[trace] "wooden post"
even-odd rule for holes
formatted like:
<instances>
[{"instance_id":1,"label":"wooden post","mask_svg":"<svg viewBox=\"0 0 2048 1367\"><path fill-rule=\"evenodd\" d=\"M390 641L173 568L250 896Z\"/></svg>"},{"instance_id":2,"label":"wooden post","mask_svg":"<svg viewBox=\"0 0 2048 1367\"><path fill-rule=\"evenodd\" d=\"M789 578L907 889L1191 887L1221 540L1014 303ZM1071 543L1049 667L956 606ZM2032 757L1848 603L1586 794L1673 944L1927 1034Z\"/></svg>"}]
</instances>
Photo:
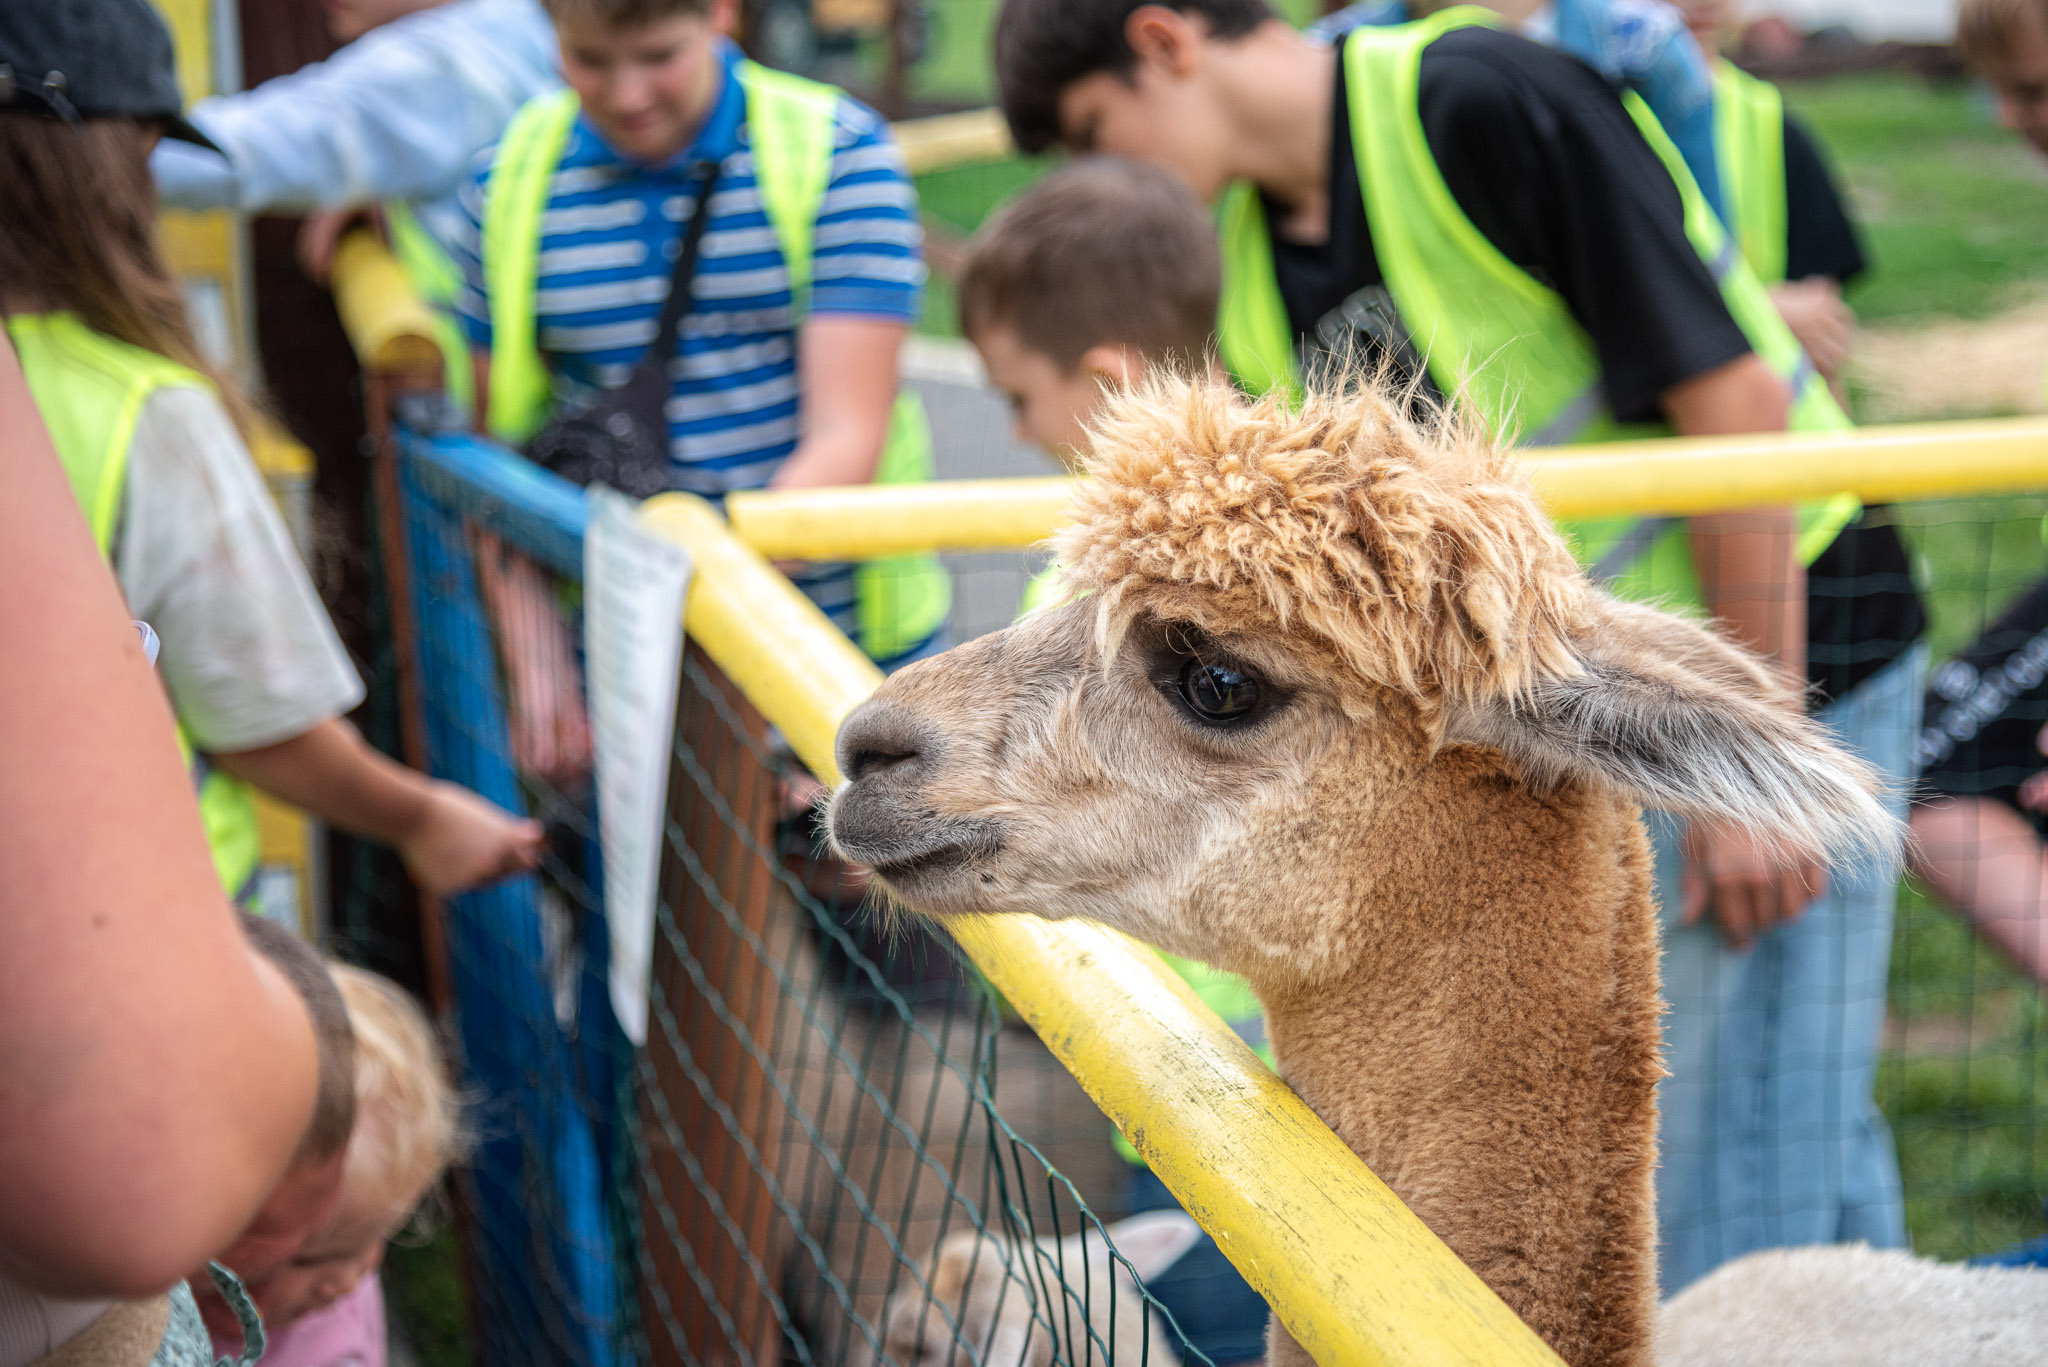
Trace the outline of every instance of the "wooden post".
<instances>
[{"instance_id":1,"label":"wooden post","mask_svg":"<svg viewBox=\"0 0 2048 1367\"><path fill-rule=\"evenodd\" d=\"M770 923L786 899L776 896L773 852L778 803L776 777L759 759L767 723L693 643L688 648L677 714L675 752L691 756L708 786L672 761L668 808L670 846L664 853L651 973L648 1037L641 1063L642 1319L654 1364L730 1363L740 1367L774 1367L781 1359L781 1332L770 1297L782 1278L782 1222L771 1195L786 1110L770 1082L779 991L772 962L788 949L790 927Z\"/></svg>"}]
</instances>

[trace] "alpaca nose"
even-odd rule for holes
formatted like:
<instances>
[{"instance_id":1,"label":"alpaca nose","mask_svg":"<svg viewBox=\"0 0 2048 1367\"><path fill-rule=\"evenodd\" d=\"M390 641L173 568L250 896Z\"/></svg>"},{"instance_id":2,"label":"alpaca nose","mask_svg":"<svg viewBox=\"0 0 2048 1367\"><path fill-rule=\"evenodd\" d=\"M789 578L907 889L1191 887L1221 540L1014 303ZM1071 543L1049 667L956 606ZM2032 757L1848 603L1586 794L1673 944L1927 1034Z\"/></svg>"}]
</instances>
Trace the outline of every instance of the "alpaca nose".
<instances>
[{"instance_id":1,"label":"alpaca nose","mask_svg":"<svg viewBox=\"0 0 2048 1367\"><path fill-rule=\"evenodd\" d=\"M889 702L871 701L856 709L842 724L836 744L837 760L842 773L849 783L890 772L912 770L924 759L931 747L929 732L908 710Z\"/></svg>"}]
</instances>

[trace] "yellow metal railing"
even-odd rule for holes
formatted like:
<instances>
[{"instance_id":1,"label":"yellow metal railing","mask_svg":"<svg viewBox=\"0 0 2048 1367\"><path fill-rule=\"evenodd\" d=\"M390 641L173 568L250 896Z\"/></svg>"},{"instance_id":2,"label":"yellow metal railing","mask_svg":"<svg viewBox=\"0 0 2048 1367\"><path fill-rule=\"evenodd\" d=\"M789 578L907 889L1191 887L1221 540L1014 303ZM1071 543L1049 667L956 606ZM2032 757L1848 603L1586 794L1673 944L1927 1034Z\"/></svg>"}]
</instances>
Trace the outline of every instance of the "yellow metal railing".
<instances>
[{"instance_id":1,"label":"yellow metal railing","mask_svg":"<svg viewBox=\"0 0 2048 1367\"><path fill-rule=\"evenodd\" d=\"M1775 434L1633 442L1524 452L1521 462L1551 514L1559 518L1630 514L1686 515L1805 501L1849 492L1869 503L2036 490L2048 487L2048 418L2028 418L1864 428L1844 434ZM1028 547L1044 539L1063 522L1073 483L1068 476L1031 479L946 481L919 486L874 486L731 494L726 504L737 535L770 558L861 559L926 550L984 550Z\"/></svg>"},{"instance_id":2,"label":"yellow metal railing","mask_svg":"<svg viewBox=\"0 0 2048 1367\"><path fill-rule=\"evenodd\" d=\"M364 370L391 375L440 369L444 361L436 339L436 320L431 308L418 297L393 254L368 228L358 228L346 233L336 247L332 267L332 292L343 327Z\"/></svg>"},{"instance_id":3,"label":"yellow metal railing","mask_svg":"<svg viewBox=\"0 0 2048 1367\"><path fill-rule=\"evenodd\" d=\"M921 174L1005 158L1015 150L1007 128L998 110L989 108L936 116L898 122L891 127L912 174Z\"/></svg>"}]
</instances>

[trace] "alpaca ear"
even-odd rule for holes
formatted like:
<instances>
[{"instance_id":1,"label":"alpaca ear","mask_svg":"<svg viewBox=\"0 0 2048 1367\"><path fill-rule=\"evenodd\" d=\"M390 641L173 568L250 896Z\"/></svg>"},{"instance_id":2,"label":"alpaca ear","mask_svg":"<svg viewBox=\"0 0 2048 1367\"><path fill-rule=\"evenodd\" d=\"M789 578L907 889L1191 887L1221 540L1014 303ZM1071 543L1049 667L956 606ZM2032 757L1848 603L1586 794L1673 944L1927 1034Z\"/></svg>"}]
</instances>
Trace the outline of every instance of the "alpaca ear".
<instances>
[{"instance_id":1,"label":"alpaca ear","mask_svg":"<svg viewBox=\"0 0 2048 1367\"><path fill-rule=\"evenodd\" d=\"M1756 657L1698 625L1658 610L1596 594L1590 624L1569 642L1581 669L1575 677L1545 676L1524 700L1480 706L1450 720L1449 738L1495 746L1521 763L1535 782L1590 781L1616 788L1646 807L1740 823L1794 850L1838 860L1897 860L1903 827L1883 803L1884 780L1801 711L1797 692Z\"/></svg>"}]
</instances>

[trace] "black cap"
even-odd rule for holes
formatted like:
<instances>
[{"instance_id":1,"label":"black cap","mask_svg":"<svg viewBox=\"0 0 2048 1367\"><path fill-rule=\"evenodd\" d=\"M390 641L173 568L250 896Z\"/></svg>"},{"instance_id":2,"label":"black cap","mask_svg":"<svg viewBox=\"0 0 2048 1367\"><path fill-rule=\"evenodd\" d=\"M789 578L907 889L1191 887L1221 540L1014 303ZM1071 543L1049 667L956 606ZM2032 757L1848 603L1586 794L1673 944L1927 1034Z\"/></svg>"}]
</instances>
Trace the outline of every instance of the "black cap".
<instances>
[{"instance_id":1,"label":"black cap","mask_svg":"<svg viewBox=\"0 0 2048 1367\"><path fill-rule=\"evenodd\" d=\"M214 144L183 118L170 33L150 0L0 0L0 109L29 109L72 123L98 118L126 118L161 123L165 135L211 148Z\"/></svg>"}]
</instances>

